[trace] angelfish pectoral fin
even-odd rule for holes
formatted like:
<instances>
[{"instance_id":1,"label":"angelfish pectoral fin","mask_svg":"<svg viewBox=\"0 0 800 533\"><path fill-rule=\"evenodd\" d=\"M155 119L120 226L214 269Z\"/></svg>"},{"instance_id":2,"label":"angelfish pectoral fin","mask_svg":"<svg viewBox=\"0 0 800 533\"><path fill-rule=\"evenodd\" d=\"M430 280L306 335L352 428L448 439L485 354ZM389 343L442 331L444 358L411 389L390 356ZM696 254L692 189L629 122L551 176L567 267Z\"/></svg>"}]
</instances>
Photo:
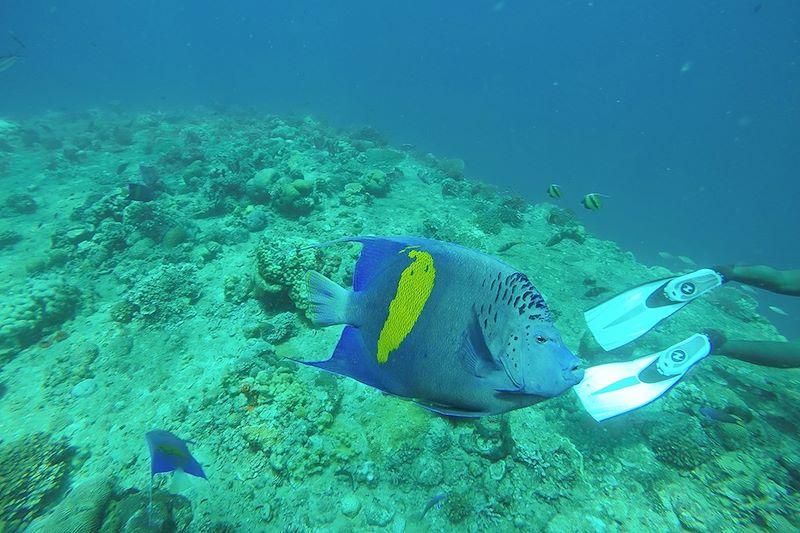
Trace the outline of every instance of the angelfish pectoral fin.
<instances>
[{"instance_id":1,"label":"angelfish pectoral fin","mask_svg":"<svg viewBox=\"0 0 800 533\"><path fill-rule=\"evenodd\" d=\"M495 372L502 370L502 365L494 358L489 349L485 339L484 333L478 321L477 317L473 312L473 317L468 327L464 340L460 349L459 359L467 372L477 377L484 378Z\"/></svg>"},{"instance_id":2,"label":"angelfish pectoral fin","mask_svg":"<svg viewBox=\"0 0 800 533\"><path fill-rule=\"evenodd\" d=\"M465 410L447 406L433 405L424 403L419 401L415 401L416 404L430 411L444 416L468 418L477 418L489 415L491 413L480 411L475 411Z\"/></svg>"},{"instance_id":3,"label":"angelfish pectoral fin","mask_svg":"<svg viewBox=\"0 0 800 533\"><path fill-rule=\"evenodd\" d=\"M525 392L523 387L516 387L514 388L498 388L494 390L497 392L507 394L529 394Z\"/></svg>"}]
</instances>

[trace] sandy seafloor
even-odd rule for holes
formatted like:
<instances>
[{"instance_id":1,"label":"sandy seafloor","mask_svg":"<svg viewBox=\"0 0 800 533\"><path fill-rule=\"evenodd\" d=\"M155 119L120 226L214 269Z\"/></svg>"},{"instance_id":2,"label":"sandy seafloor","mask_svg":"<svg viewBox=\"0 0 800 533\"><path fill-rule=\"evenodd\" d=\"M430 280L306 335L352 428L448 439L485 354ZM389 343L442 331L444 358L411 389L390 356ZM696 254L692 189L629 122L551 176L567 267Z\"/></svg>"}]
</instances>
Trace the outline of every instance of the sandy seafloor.
<instances>
[{"instance_id":1,"label":"sandy seafloor","mask_svg":"<svg viewBox=\"0 0 800 533\"><path fill-rule=\"evenodd\" d=\"M705 327L716 327L732 338L782 339L747 292L729 285L692 304L632 346L606 354L592 341L582 312L617 291L671 272L638 263L633 255L586 232L575 216L552 203L531 204L465 177L462 161L437 159L420 148L391 146L373 129L339 131L308 118L279 118L243 110L199 109L184 113L54 112L20 122L0 121L0 464L0 531L513 531L798 531L800 470L798 371L761 368L721 358L709 358L667 397L639 411L599 425L584 412L573 393L509 414L477 420L448 420L348 379L334 377L290 362L284 358L327 359L340 330L312 328L305 314L304 272L313 267L346 285L359 249L352 245L297 252L299 246L349 235L419 235L460 243L495 255L522 270L545 295L567 344L589 364L631 358L660 350ZM151 469L144 434L152 428L168 429L187 441L209 477L178 488L165 474L156 478L152 527L147 527L147 492ZM745 420L743 426L710 421L697 414L702 406L732 409ZM130 201L126 184L145 180L160 194L151 202ZM448 499L419 518L428 500L444 491Z\"/></svg>"}]
</instances>

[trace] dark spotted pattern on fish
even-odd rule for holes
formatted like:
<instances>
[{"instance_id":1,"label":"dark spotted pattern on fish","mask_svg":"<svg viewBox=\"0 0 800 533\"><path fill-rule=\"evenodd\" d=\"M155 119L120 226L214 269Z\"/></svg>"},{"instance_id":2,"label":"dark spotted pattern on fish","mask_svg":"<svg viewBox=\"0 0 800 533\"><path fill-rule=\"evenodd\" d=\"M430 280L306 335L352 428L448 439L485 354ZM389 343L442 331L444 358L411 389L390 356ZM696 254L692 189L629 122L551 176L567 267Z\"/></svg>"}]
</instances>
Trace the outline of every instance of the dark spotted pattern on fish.
<instances>
[{"instance_id":1,"label":"dark spotted pattern on fish","mask_svg":"<svg viewBox=\"0 0 800 533\"><path fill-rule=\"evenodd\" d=\"M485 317L483 327L487 328L489 316L496 324L497 320L497 310L498 304L505 304L515 308L521 316L527 314L527 318L531 320L541 320L552 321L552 316L542 296L536 288L523 273L517 272L504 277L499 272L496 277L489 282L484 280L481 286L486 287L488 282L490 291L494 292L494 299L492 303L480 305L480 316Z\"/></svg>"}]
</instances>

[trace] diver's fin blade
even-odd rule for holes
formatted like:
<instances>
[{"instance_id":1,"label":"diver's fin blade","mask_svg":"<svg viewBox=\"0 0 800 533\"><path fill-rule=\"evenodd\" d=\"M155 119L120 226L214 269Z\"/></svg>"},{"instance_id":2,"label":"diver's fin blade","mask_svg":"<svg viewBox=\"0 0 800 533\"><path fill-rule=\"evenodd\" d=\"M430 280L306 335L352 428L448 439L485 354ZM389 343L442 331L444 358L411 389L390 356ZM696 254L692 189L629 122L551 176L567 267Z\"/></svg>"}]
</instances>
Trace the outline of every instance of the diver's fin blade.
<instances>
[{"instance_id":1,"label":"diver's fin blade","mask_svg":"<svg viewBox=\"0 0 800 533\"><path fill-rule=\"evenodd\" d=\"M691 301L710 290L721 285L724 279L712 269L701 269L682 276L652 281L628 290L585 312L585 318L588 326L597 341L604 350L609 351L624 345L638 338Z\"/></svg>"},{"instance_id":2,"label":"diver's fin blade","mask_svg":"<svg viewBox=\"0 0 800 533\"><path fill-rule=\"evenodd\" d=\"M314 367L333 373L350 377L370 386L383 390L377 375L376 361L368 356L360 331L355 327L346 325L330 359L319 361L304 361L293 359L295 362Z\"/></svg>"},{"instance_id":3,"label":"diver's fin blade","mask_svg":"<svg viewBox=\"0 0 800 533\"><path fill-rule=\"evenodd\" d=\"M584 379L574 388L585 410L598 422L638 409L654 401L666 393L679 382L694 365L709 354L711 346L707 336L696 334L687 339L660 352L627 362L603 364L586 369Z\"/></svg>"}]
</instances>

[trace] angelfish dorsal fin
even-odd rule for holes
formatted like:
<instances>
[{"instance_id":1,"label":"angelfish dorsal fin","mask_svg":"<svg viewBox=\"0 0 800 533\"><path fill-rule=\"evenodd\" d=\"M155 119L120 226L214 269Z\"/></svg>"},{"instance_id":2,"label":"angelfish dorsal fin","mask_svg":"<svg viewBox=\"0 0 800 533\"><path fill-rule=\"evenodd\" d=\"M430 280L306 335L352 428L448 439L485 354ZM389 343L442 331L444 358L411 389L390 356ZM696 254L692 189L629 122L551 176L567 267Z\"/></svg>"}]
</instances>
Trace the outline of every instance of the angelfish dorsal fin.
<instances>
[{"instance_id":1,"label":"angelfish dorsal fin","mask_svg":"<svg viewBox=\"0 0 800 533\"><path fill-rule=\"evenodd\" d=\"M358 261L356 263L353 278L353 290L358 291L362 290L369 285L372 280L385 268L385 265L397 259L397 255L409 245L402 241L371 237L366 237L364 238L354 238L351 240L359 242L363 245L360 254Z\"/></svg>"}]
</instances>

